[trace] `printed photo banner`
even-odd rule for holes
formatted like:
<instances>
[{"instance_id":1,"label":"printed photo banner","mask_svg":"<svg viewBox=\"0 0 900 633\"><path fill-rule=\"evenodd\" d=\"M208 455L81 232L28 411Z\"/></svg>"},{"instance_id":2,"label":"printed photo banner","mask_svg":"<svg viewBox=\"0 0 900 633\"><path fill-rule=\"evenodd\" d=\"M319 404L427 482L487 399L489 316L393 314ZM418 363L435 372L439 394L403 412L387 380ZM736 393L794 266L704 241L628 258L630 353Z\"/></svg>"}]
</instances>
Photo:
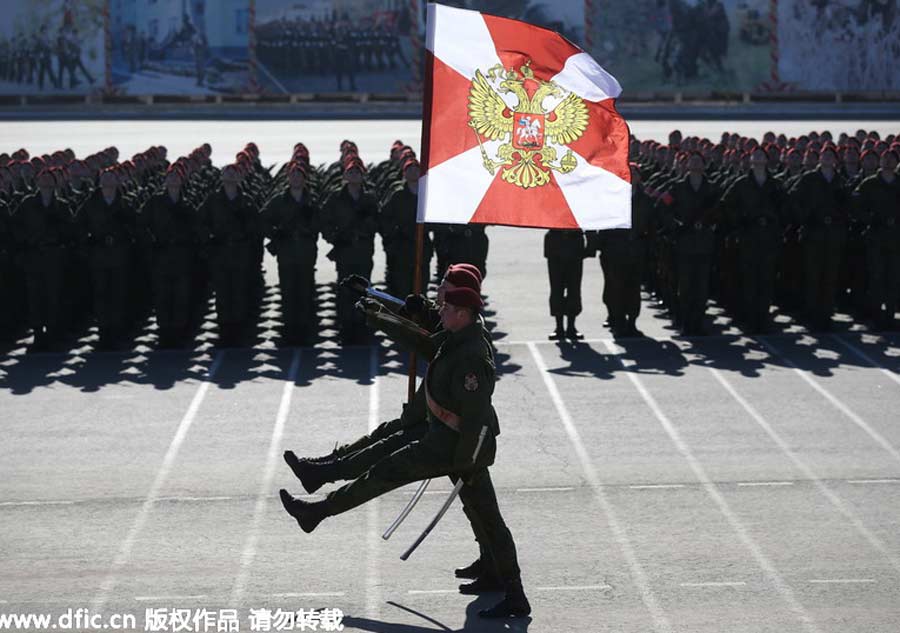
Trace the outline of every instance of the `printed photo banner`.
<instances>
[{"instance_id":1,"label":"printed photo banner","mask_svg":"<svg viewBox=\"0 0 900 633\"><path fill-rule=\"evenodd\" d=\"M105 89L106 70L105 65L104 37L106 0L2 0L3 18L0 22L0 95L74 95L100 93Z\"/></svg>"}]
</instances>

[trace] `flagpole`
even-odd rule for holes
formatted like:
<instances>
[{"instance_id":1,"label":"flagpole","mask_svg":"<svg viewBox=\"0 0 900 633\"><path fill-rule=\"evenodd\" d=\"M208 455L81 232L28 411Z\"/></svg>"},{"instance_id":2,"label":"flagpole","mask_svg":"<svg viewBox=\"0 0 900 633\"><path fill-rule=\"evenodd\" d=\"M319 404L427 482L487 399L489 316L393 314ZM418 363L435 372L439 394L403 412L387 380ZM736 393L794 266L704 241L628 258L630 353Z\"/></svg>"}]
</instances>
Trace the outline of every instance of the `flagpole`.
<instances>
[{"instance_id":1,"label":"flagpole","mask_svg":"<svg viewBox=\"0 0 900 633\"><path fill-rule=\"evenodd\" d=\"M426 49L423 56L425 64L424 81L422 92L422 128L420 148L420 169L422 175L427 175L429 164L430 138L432 99L433 71L433 55L427 50L428 42L428 28L434 28L426 21ZM416 245L413 287L415 295L426 292L427 288L422 289L424 243L425 225L424 221L418 221L416 236ZM414 350L410 355L408 373L408 403L412 402L416 389L417 367L417 358ZM414 28L418 29L420 15L418 1L413 3L415 14ZM423 219L422 207L424 200L421 196L422 191L420 187L420 195L418 203L418 217Z\"/></svg>"}]
</instances>

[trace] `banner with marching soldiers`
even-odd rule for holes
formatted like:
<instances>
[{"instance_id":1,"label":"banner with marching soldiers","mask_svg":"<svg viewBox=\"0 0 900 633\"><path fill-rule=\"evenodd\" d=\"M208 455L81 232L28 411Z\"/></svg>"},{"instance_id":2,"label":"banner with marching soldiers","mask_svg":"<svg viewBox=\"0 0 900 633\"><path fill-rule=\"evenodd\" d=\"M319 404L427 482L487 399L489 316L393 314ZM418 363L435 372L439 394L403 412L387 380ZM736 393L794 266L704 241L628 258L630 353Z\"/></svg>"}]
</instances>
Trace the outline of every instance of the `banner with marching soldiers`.
<instances>
[{"instance_id":1,"label":"banner with marching soldiers","mask_svg":"<svg viewBox=\"0 0 900 633\"><path fill-rule=\"evenodd\" d=\"M104 34L104 0L4 0L3 5L3 18L0 22L0 94L27 95L88 94L104 89L105 71Z\"/></svg>"}]
</instances>

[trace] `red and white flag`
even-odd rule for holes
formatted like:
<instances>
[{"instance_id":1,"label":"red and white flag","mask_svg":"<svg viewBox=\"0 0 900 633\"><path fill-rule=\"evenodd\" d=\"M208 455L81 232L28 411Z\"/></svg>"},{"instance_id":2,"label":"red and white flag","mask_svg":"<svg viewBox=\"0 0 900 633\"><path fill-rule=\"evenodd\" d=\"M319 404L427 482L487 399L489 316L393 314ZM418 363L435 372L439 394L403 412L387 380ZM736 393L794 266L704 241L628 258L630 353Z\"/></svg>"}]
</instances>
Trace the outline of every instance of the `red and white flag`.
<instances>
[{"instance_id":1,"label":"red and white flag","mask_svg":"<svg viewBox=\"0 0 900 633\"><path fill-rule=\"evenodd\" d=\"M418 216L419 222L496 224L529 227L587 229L629 228L631 223L631 181L628 158L629 128L614 106L621 89L619 83L585 52L553 31L518 21L430 3L427 9L427 31L422 160Z\"/></svg>"}]
</instances>

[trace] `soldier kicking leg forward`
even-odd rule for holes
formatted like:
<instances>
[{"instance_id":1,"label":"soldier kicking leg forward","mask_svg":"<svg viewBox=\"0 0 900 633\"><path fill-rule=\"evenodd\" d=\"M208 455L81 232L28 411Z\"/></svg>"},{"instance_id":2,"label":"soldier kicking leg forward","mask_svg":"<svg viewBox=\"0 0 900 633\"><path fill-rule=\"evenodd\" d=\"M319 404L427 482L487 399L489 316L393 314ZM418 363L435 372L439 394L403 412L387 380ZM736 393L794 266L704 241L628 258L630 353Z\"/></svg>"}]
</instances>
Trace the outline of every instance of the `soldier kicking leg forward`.
<instances>
[{"instance_id":1,"label":"soldier kicking leg forward","mask_svg":"<svg viewBox=\"0 0 900 633\"><path fill-rule=\"evenodd\" d=\"M295 498L282 488L280 492L283 506L305 532L312 532L325 518L345 512L385 493L412 482L447 475L455 482L462 478L464 482L460 495L478 522L477 532L482 537L507 594L498 605L479 613L484 618L527 617L531 609L522 587L514 540L501 515L487 468L493 463L496 449L495 437L499 431L496 414L491 404L495 375L491 352L477 315L483 304L480 295L469 287L446 291L440 314L445 333L435 335L440 343L412 405L405 413L415 421L397 437L393 434L326 467L333 469L331 476L356 478L327 495L324 501L308 502Z\"/></svg>"}]
</instances>

